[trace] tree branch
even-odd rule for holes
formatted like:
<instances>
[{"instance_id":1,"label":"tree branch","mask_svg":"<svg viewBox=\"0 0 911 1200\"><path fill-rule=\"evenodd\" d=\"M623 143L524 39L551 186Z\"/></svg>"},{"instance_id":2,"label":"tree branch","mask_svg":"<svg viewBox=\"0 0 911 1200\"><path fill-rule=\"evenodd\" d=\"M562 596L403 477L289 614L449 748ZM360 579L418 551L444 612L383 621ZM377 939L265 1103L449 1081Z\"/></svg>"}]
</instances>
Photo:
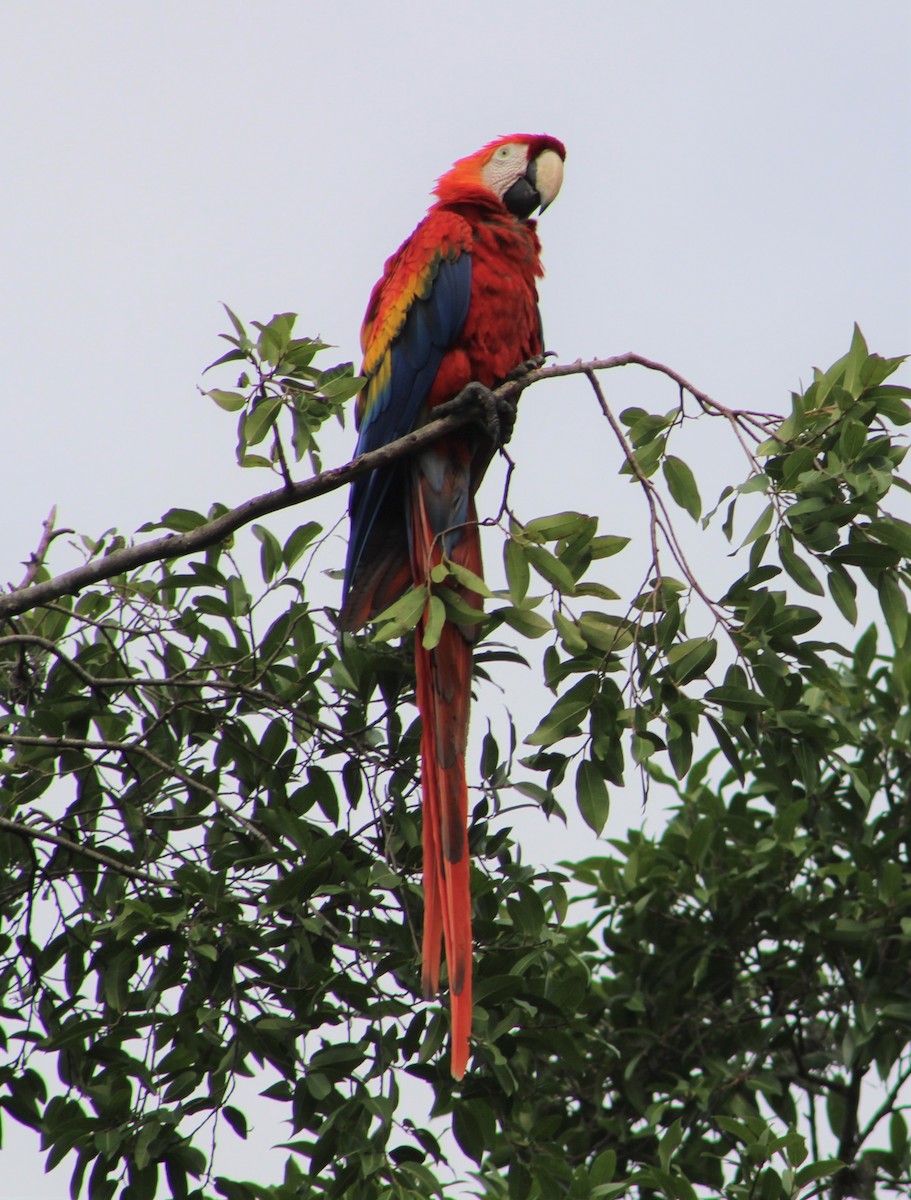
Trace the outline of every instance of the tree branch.
<instances>
[{"instance_id":1,"label":"tree branch","mask_svg":"<svg viewBox=\"0 0 911 1200\"><path fill-rule=\"evenodd\" d=\"M14 835L33 840L43 841L104 866L130 878L147 882L157 887L162 887L173 890L180 890L180 885L171 880L160 878L90 847L22 822L18 822L0 816L0 829Z\"/></svg>"},{"instance_id":2,"label":"tree branch","mask_svg":"<svg viewBox=\"0 0 911 1200\"><path fill-rule=\"evenodd\" d=\"M138 545L126 546L41 583L28 585L0 596L0 619L12 617L68 594L75 594L92 584L150 563L185 556L217 544L244 526L270 513L291 507L342 487L363 475L409 456L433 441L475 420L474 408L459 414L446 405L447 413L431 423L377 450L360 456L343 466L330 469L308 479L254 497L217 518L183 534L169 534ZM524 380L505 384L500 392L517 391L526 385Z\"/></svg>"},{"instance_id":3,"label":"tree branch","mask_svg":"<svg viewBox=\"0 0 911 1200\"><path fill-rule=\"evenodd\" d=\"M20 614L69 594L75 594L95 583L151 563L185 556L217 544L239 529L257 519L339 489L367 473L410 456L432 442L478 419L477 406L463 394L435 410L433 421L395 441L339 467L327 470L299 483L291 483L255 497L185 534L172 533L141 544L121 548L41 583L31 583L34 573L27 574L24 585L0 597L0 620ZM499 386L494 395L516 402L523 389L543 379L585 374L634 364L665 375L696 400L704 412L725 418L739 431L751 424L768 437L768 423L779 420L771 415L728 409L697 388L672 369L640 355L629 353L608 358L544 366ZM45 524L45 536L31 560L45 553L52 537L52 515Z\"/></svg>"}]
</instances>

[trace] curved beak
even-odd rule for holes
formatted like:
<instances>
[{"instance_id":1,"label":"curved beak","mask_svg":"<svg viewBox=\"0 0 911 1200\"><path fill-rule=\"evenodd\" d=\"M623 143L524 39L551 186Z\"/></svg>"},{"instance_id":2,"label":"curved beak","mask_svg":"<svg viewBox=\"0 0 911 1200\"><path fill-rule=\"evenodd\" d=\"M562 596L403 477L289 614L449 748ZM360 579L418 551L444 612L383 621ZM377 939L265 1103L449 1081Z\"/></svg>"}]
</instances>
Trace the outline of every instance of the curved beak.
<instances>
[{"instance_id":1,"label":"curved beak","mask_svg":"<svg viewBox=\"0 0 911 1200\"><path fill-rule=\"evenodd\" d=\"M560 191L563 179L563 161L555 151L548 149L540 154L529 166L529 170L535 169L536 175L536 189L540 198L540 209L542 213L552 202Z\"/></svg>"},{"instance_id":2,"label":"curved beak","mask_svg":"<svg viewBox=\"0 0 911 1200\"><path fill-rule=\"evenodd\" d=\"M519 219L528 219L538 208L542 213L555 198L561 187L563 175L563 163L560 157L555 151L548 149L543 151L529 163L525 174L514 183L506 192L503 198L505 205Z\"/></svg>"}]
</instances>

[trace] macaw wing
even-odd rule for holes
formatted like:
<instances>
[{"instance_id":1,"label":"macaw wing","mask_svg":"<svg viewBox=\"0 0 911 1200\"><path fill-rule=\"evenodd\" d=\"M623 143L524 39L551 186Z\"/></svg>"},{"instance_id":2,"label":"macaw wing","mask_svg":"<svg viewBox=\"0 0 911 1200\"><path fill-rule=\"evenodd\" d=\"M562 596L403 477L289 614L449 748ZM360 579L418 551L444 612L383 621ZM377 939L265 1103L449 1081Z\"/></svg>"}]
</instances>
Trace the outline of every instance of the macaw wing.
<instances>
[{"instance_id":1,"label":"macaw wing","mask_svg":"<svg viewBox=\"0 0 911 1200\"><path fill-rule=\"evenodd\" d=\"M441 237L429 218L390 262L370 301L362 332L366 385L358 401L358 455L378 448L405 435L422 423L424 407L446 352L457 342L467 316L471 293L470 230L459 217L462 237ZM383 514L397 499L389 494L401 472L395 466L374 472L353 484L349 504L351 527L345 578L345 600L357 574L371 565L370 558L389 552L389 539L382 535ZM395 526L404 530L405 523L396 519Z\"/></svg>"}]
</instances>

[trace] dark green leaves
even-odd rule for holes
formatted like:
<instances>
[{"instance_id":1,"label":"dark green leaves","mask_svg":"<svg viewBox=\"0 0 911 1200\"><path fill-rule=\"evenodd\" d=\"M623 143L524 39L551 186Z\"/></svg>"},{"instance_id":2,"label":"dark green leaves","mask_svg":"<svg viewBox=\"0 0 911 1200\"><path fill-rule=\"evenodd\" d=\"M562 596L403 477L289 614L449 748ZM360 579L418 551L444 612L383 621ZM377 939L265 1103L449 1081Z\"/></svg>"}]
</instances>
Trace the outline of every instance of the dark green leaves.
<instances>
[{"instance_id":1,"label":"dark green leaves","mask_svg":"<svg viewBox=\"0 0 911 1200\"><path fill-rule=\"evenodd\" d=\"M526 740L529 745L548 746L577 731L587 716L598 687L598 681L595 675L589 675L580 680L565 692L534 731Z\"/></svg>"},{"instance_id":2,"label":"dark green leaves","mask_svg":"<svg viewBox=\"0 0 911 1200\"><path fill-rule=\"evenodd\" d=\"M587 825L597 834L601 834L609 814L609 795L603 776L596 763L584 758L579 764L576 775L576 799L579 810Z\"/></svg>"},{"instance_id":3,"label":"dark green leaves","mask_svg":"<svg viewBox=\"0 0 911 1200\"><path fill-rule=\"evenodd\" d=\"M627 410L624 426L651 499L631 546L582 511L508 520L498 591L448 560L388 609L367 635L334 634L335 592L324 585L344 548L310 519L280 537L270 520L190 561L157 563L6 623L0 643L0 1098L6 1122L39 1130L49 1166L64 1163L75 1195L243 1200L440 1196L452 1175L419 1102L400 1107L402 1075L419 1080L474 1168L473 1187L484 1200L615 1197L812 1200L841 1166L807 1151L806 1118L850 1160L835 1188L869 1180L900 1195L911 1187L901 1076L908 1058L911 885L907 851L911 676L908 597L911 525L885 506L905 453L890 427L908 422L908 389L884 383L899 363L871 355L857 332L847 355L794 398L787 419L737 425L744 438L773 429L744 483L724 488L723 531L747 540L704 574L701 526L676 533L677 508L700 521L699 471L676 455L693 412ZM473 688L480 763L468 765L475 982L473 1064L462 1085L447 1075L447 1005L421 997L422 823L412 638L436 648L451 622L476 636ZM227 363L242 379L209 395L240 420L241 458L285 473L297 455L315 459L320 428L361 386L348 364L319 371L320 342L295 336L290 313L247 327L232 313ZM250 1076L290 1135L283 1184L231 1180L209 1161L212 1140L244 1139L254 1123L234 1084ZM550 818L578 808L571 865L541 869L514 838L532 805ZM176 506L158 526L187 533L208 518ZM596 842L619 795L629 827L609 842ZM91 555L124 544L111 532L83 543ZM867 629L851 644L838 639L862 611ZM842 1135L863 1127L863 1145Z\"/></svg>"},{"instance_id":4,"label":"dark green leaves","mask_svg":"<svg viewBox=\"0 0 911 1200\"><path fill-rule=\"evenodd\" d=\"M682 686L698 678L704 677L714 661L717 654L717 644L715 640L707 637L701 637L674 643L668 650L667 657L675 681Z\"/></svg>"}]
</instances>

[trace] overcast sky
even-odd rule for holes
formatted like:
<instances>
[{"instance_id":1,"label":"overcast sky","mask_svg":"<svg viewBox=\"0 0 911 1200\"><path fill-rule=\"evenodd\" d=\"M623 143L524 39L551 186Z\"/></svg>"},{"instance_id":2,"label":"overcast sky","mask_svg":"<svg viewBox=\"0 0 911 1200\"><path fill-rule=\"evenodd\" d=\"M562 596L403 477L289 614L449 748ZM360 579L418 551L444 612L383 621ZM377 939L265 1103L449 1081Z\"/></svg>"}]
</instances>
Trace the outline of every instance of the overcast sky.
<instances>
[{"instance_id":1,"label":"overcast sky","mask_svg":"<svg viewBox=\"0 0 911 1200\"><path fill-rule=\"evenodd\" d=\"M502 133L547 132L564 140L568 151L563 193L540 222L547 277L540 291L547 344L565 361L632 350L663 360L729 406L784 409L791 389L846 350L856 320L874 350L891 355L911 350L911 9L906 0L769 0L761 5L596 0L325 3L47 3L10 0L3 8L0 145L0 277L4 446L0 581L18 580L52 502L62 523L95 535L114 525L127 534L173 505L205 509L215 498L231 503L270 486L268 477L235 467L233 420L197 393L201 369L221 352L222 299L246 319L300 312L299 330L338 345L335 359L357 358L359 321L383 262L422 216L434 181L453 161ZM601 514L603 533L641 529L642 513L616 478L618 458L585 385L576 379L527 392L511 451L518 465L512 498L523 516L572 507ZM35 1139L5 1121L3 1196L55 1200L68 1195L68 1168L43 1177ZM719 483L743 477L725 437L706 430L690 449ZM626 372L607 381L612 403L674 404L674 391ZM251 1161L249 1173L264 1181L279 1177L284 1151ZM351 430L328 443L327 465L349 457ZM345 498L335 493L321 508L328 523L342 512ZM262 1147L286 1134L259 1129Z\"/></svg>"}]
</instances>

